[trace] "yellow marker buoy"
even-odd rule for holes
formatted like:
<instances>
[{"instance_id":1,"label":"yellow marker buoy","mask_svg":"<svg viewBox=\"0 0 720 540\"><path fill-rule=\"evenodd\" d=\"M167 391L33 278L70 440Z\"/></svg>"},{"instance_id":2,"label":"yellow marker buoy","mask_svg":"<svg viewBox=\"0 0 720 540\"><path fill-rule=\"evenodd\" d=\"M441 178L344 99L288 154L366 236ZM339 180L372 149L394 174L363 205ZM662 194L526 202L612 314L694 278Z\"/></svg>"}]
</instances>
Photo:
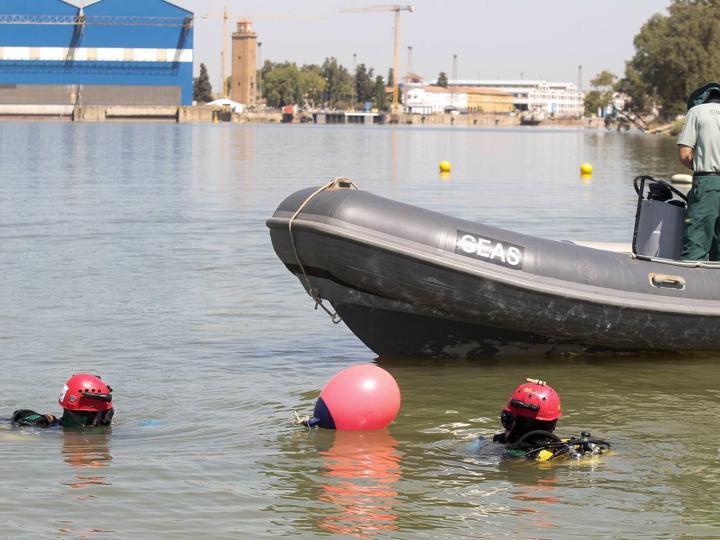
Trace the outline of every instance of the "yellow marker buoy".
<instances>
[{"instance_id":1,"label":"yellow marker buoy","mask_svg":"<svg viewBox=\"0 0 720 540\"><path fill-rule=\"evenodd\" d=\"M591 175L593 171L593 166L589 163L585 162L581 164L580 169L582 175Z\"/></svg>"},{"instance_id":2,"label":"yellow marker buoy","mask_svg":"<svg viewBox=\"0 0 720 540\"><path fill-rule=\"evenodd\" d=\"M440 172L440 179L443 180L450 180L451 178L451 174L448 172Z\"/></svg>"},{"instance_id":3,"label":"yellow marker buoy","mask_svg":"<svg viewBox=\"0 0 720 540\"><path fill-rule=\"evenodd\" d=\"M450 162L445 160L444 160L439 163L439 169L441 173L448 173L450 172L452 167Z\"/></svg>"}]
</instances>

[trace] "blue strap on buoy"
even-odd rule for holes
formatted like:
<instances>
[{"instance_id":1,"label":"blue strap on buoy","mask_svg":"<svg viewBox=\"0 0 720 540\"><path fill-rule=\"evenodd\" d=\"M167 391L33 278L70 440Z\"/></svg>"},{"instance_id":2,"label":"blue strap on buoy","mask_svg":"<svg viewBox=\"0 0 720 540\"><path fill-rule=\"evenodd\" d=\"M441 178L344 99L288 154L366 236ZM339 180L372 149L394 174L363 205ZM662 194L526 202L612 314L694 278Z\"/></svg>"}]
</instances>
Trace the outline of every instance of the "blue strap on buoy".
<instances>
[{"instance_id":1,"label":"blue strap on buoy","mask_svg":"<svg viewBox=\"0 0 720 540\"><path fill-rule=\"evenodd\" d=\"M309 422L310 426L318 425L321 427L328 429L336 429L335 423L329 409L322 398L318 398L313 413L313 417Z\"/></svg>"}]
</instances>

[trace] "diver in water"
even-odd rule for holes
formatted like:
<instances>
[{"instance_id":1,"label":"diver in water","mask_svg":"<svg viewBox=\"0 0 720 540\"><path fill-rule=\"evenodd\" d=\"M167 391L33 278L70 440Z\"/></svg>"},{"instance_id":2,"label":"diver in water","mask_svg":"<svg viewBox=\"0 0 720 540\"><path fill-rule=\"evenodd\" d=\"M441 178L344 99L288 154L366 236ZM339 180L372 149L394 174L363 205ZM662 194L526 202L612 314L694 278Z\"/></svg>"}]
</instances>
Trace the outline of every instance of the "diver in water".
<instances>
[{"instance_id":1,"label":"diver in water","mask_svg":"<svg viewBox=\"0 0 720 540\"><path fill-rule=\"evenodd\" d=\"M506 431L493 436L493 442L504 444L509 455L542 461L550 461L560 458L580 458L586 455L599 455L610 449L610 444L602 440L592 438L590 433L583 431L580 438L560 439L554 432L556 424L562 413L560 399L555 390L543 381L527 378L527 382L517 387L510 396L506 405L501 414L501 422Z\"/></svg>"},{"instance_id":2,"label":"diver in water","mask_svg":"<svg viewBox=\"0 0 720 540\"><path fill-rule=\"evenodd\" d=\"M58 418L51 414L39 414L34 411L25 409L14 412L11 421L14 426L28 426L45 428L59 426L66 428L75 428L109 426L114 415L114 410L112 406L112 388L103 382L99 376L86 373L75 374L66 381L58 401L63 409L62 417Z\"/></svg>"}]
</instances>

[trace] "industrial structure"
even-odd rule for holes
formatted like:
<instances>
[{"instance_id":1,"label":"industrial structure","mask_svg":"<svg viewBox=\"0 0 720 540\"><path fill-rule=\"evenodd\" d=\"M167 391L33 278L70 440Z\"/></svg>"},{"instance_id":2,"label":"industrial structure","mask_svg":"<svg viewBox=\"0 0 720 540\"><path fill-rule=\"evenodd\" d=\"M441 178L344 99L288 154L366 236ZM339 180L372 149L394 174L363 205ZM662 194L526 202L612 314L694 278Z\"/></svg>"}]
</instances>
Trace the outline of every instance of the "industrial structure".
<instances>
[{"instance_id":1,"label":"industrial structure","mask_svg":"<svg viewBox=\"0 0 720 540\"><path fill-rule=\"evenodd\" d=\"M495 89L512 95L515 109L519 111L539 112L553 117L564 118L578 118L583 116L585 96L574 83L564 82L551 82L540 80L450 80L448 87L475 87Z\"/></svg>"},{"instance_id":2,"label":"industrial structure","mask_svg":"<svg viewBox=\"0 0 720 540\"><path fill-rule=\"evenodd\" d=\"M512 94L491 88L475 87L457 87L447 88L431 85L404 86L403 101L406 112L413 114L426 114L441 113L451 110L466 112L503 114L507 114L515 110Z\"/></svg>"},{"instance_id":3,"label":"industrial structure","mask_svg":"<svg viewBox=\"0 0 720 540\"><path fill-rule=\"evenodd\" d=\"M252 22L248 19L241 19L237 24L237 30L232 36L232 79L231 100L247 105L252 105L256 103L257 99L257 34L253 31Z\"/></svg>"},{"instance_id":4,"label":"industrial structure","mask_svg":"<svg viewBox=\"0 0 720 540\"><path fill-rule=\"evenodd\" d=\"M193 51L193 14L166 0L100 0L82 8L60 0L1 0L0 5L0 104L26 105L31 104L84 106L105 105L167 106L192 105Z\"/></svg>"},{"instance_id":5,"label":"industrial structure","mask_svg":"<svg viewBox=\"0 0 720 540\"><path fill-rule=\"evenodd\" d=\"M376 12L393 12L395 17L394 32L393 65L392 103L391 112L394 114L400 112L399 97L399 75L400 71L399 67L400 31L400 14L404 11L411 13L415 12L415 7L411 5L379 5L370 7L346 9L342 10L343 13Z\"/></svg>"}]
</instances>

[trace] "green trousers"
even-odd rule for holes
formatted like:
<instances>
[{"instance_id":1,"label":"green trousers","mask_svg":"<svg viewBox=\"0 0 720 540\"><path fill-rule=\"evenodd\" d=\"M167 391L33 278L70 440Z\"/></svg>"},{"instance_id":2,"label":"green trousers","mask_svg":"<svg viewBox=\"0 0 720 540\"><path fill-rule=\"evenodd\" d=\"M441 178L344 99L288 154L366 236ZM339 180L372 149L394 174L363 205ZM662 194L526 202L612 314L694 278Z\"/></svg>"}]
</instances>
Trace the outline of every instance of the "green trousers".
<instances>
[{"instance_id":1,"label":"green trousers","mask_svg":"<svg viewBox=\"0 0 720 540\"><path fill-rule=\"evenodd\" d=\"M708 260L717 261L720 255L718 247L720 243L720 176L701 176L693 178L693 186L688 195L688 210L683 233L683 246L681 260Z\"/></svg>"}]
</instances>

